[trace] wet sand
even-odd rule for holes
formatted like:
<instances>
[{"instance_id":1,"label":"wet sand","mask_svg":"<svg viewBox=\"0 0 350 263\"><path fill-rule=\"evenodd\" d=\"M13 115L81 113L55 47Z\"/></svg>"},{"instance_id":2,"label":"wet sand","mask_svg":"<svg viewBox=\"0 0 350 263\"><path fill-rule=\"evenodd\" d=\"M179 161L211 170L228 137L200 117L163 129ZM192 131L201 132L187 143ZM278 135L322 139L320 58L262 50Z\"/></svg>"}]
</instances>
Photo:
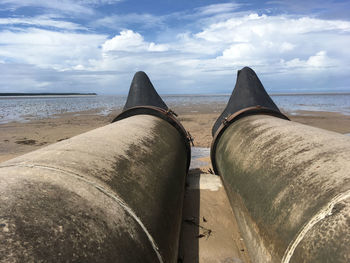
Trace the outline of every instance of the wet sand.
<instances>
[{"instance_id":1,"label":"wet sand","mask_svg":"<svg viewBox=\"0 0 350 263\"><path fill-rule=\"evenodd\" d=\"M97 111L88 111L76 113L67 113L50 118L23 123L17 122L13 122L5 124L0 124L0 162L10 159L23 154L40 148L52 143L63 140L99 127L109 124L111 121L121 110L120 108L107 116L97 115ZM194 105L180 108L173 107L174 111L179 115L178 117L181 122L194 138L194 144L198 147L210 147L212 139L211 132L212 125L223 109L224 105L214 105L202 106ZM340 113L324 112L299 111L292 114L286 112L290 119L297 122L341 133L350 133L350 116L344 115Z\"/></svg>"}]
</instances>

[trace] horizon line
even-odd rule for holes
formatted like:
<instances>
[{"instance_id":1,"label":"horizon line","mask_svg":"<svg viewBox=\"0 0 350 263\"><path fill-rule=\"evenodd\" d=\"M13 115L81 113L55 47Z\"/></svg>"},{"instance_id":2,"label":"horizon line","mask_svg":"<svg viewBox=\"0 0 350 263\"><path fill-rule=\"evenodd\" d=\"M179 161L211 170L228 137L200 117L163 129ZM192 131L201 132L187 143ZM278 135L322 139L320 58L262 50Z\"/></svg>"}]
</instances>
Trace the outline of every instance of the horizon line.
<instances>
[{"instance_id":1,"label":"horizon line","mask_svg":"<svg viewBox=\"0 0 350 263\"><path fill-rule=\"evenodd\" d=\"M17 92L4 92L0 94L1 97L26 96L70 96L74 95L87 96L127 96L127 93L123 94L105 94L103 93L99 94L95 92ZM271 93L267 92L271 96L282 96L305 95L350 95L350 92L275 92ZM159 93L160 95L165 96L229 96L232 94L230 93L175 93Z\"/></svg>"}]
</instances>

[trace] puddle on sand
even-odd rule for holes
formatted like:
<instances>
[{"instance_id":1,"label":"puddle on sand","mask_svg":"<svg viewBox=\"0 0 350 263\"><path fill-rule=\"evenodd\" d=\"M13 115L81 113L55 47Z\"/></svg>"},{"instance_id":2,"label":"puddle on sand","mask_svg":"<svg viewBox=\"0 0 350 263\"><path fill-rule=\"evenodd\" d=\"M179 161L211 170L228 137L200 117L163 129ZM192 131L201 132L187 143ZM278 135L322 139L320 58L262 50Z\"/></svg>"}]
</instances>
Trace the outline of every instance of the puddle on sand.
<instances>
[{"instance_id":1,"label":"puddle on sand","mask_svg":"<svg viewBox=\"0 0 350 263\"><path fill-rule=\"evenodd\" d=\"M191 160L190 169L194 169L209 165L207 164L209 163L201 160L198 159L211 156L210 155L210 148L196 147L192 147L191 150Z\"/></svg>"}]
</instances>

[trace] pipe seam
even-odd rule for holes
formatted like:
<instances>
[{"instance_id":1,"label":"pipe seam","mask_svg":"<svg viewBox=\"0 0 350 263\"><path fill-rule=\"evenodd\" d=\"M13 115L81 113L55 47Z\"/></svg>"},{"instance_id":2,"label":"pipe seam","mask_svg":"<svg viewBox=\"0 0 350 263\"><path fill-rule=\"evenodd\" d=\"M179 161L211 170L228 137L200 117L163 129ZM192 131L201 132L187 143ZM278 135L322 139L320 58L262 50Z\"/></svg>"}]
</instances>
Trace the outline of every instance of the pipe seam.
<instances>
[{"instance_id":1,"label":"pipe seam","mask_svg":"<svg viewBox=\"0 0 350 263\"><path fill-rule=\"evenodd\" d=\"M11 165L4 165L0 166L0 168L15 167L19 167L34 168L45 169L60 172L78 179L94 187L101 192L114 200L135 220L144 232L149 240L154 251L155 252L160 263L164 262L160 253L157 245L151 234L149 232L146 227L141 220L131 208L118 196L109 192L101 186L93 182L88 180L81 175L77 173L71 171L67 171L60 168L41 165L31 164L13 164Z\"/></svg>"},{"instance_id":2,"label":"pipe seam","mask_svg":"<svg viewBox=\"0 0 350 263\"><path fill-rule=\"evenodd\" d=\"M332 215L332 211L335 205L340 202L348 198L350 198L350 190L349 190L335 196L332 200L315 214L301 229L298 233L295 239L291 241L286 250L282 259L281 263L289 263L293 255L296 248L303 239L309 230L316 224L328 216Z\"/></svg>"}]
</instances>

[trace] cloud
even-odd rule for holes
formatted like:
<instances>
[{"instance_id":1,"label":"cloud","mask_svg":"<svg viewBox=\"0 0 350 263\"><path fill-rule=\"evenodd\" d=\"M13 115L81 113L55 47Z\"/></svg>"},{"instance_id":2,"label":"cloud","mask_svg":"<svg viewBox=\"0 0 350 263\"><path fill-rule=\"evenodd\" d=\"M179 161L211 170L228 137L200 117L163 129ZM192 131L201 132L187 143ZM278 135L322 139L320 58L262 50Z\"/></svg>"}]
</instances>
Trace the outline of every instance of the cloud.
<instances>
[{"instance_id":1,"label":"cloud","mask_svg":"<svg viewBox=\"0 0 350 263\"><path fill-rule=\"evenodd\" d=\"M128 14L122 14L107 16L98 19L89 24L92 27L97 28L101 27L105 28L107 27L113 29L118 29L118 30L127 28L133 26L138 26L144 28L148 28L165 27L165 17L161 16L155 16L150 14L144 13L141 14L137 13L130 13Z\"/></svg>"},{"instance_id":2,"label":"cloud","mask_svg":"<svg viewBox=\"0 0 350 263\"><path fill-rule=\"evenodd\" d=\"M76 13L89 14L93 14L94 12L93 6L113 4L120 2L122 0L51 0L47 1L35 0L2 0L0 4L4 7L9 9L16 9L24 7L37 7L54 10L63 12L64 13Z\"/></svg>"},{"instance_id":3,"label":"cloud","mask_svg":"<svg viewBox=\"0 0 350 263\"><path fill-rule=\"evenodd\" d=\"M4 0L0 3L7 8L16 9L23 7L38 7L60 11L66 13L77 13L92 14L93 10L89 7L81 4L77 1L67 0L52 0L48 1L26 0Z\"/></svg>"},{"instance_id":4,"label":"cloud","mask_svg":"<svg viewBox=\"0 0 350 263\"><path fill-rule=\"evenodd\" d=\"M152 42L145 42L143 37L138 33L136 33L131 30L123 30L117 35L111 39L107 40L102 46L103 52L118 51L131 52L150 51L159 52L169 50L167 45L156 44Z\"/></svg>"},{"instance_id":5,"label":"cloud","mask_svg":"<svg viewBox=\"0 0 350 263\"><path fill-rule=\"evenodd\" d=\"M88 65L90 59L95 59L100 57L101 53L98 47L106 40L106 36L95 34L85 34L79 33L59 32L34 28L28 28L17 31L9 31L9 30L0 32L0 43L1 47L0 52L0 58L8 62L25 63L35 65L41 67L51 68L63 70L80 64L83 65Z\"/></svg>"},{"instance_id":6,"label":"cloud","mask_svg":"<svg viewBox=\"0 0 350 263\"><path fill-rule=\"evenodd\" d=\"M344 19L348 20L350 17L348 10L350 9L350 2L346 0L341 1L335 0L310 0L306 1L302 0L292 0L294 1L286 0L280 0L276 1L267 1L267 5L273 6L275 9L282 10L286 13L286 12L291 13L297 13L301 15L307 15L311 13L315 16L325 19Z\"/></svg>"},{"instance_id":7,"label":"cloud","mask_svg":"<svg viewBox=\"0 0 350 263\"><path fill-rule=\"evenodd\" d=\"M298 58L294 58L294 59L288 61L284 61L282 58L281 62L282 66L288 68L305 69L314 70L318 69L319 70L326 69L330 67L335 67L337 66L336 61L332 61L332 59L327 56L327 52L323 51L320 51L315 54L311 56L307 59L306 60L302 60Z\"/></svg>"},{"instance_id":8,"label":"cloud","mask_svg":"<svg viewBox=\"0 0 350 263\"><path fill-rule=\"evenodd\" d=\"M122 1L124 0L78 0L75 2L78 2L82 4L97 5L110 5L121 2Z\"/></svg>"},{"instance_id":9,"label":"cloud","mask_svg":"<svg viewBox=\"0 0 350 263\"><path fill-rule=\"evenodd\" d=\"M86 30L87 28L81 25L72 22L60 20L55 19L50 16L34 16L36 17L20 18L0 18L0 25L12 25L19 26L23 25L27 26L46 27L50 27L59 29L72 30Z\"/></svg>"},{"instance_id":10,"label":"cloud","mask_svg":"<svg viewBox=\"0 0 350 263\"><path fill-rule=\"evenodd\" d=\"M337 85L341 82L330 82L324 77L331 75L343 79L350 69L350 50L346 48L350 40L350 22L345 20L331 20L305 16L288 15L258 14L254 12L236 12L241 7L234 3L207 5L187 12L184 20L174 18L174 14L157 16L150 14L126 13L122 15L113 15L94 20L84 25L79 24L79 20L70 20L64 15L48 15L28 17L1 18L0 22L8 29L0 31L0 63L3 68L10 67L12 71L3 71L2 87L19 87L26 84L16 80L16 67L21 70L23 78L33 87L40 89L58 88L65 85L69 87L90 87L93 92L99 87L108 93L118 87L117 93L126 91L133 73L139 70L144 70L149 74L160 92L177 93L227 92L233 90L234 72L244 66L251 66L267 84L267 88L272 90L280 88L283 82L283 89L289 89L291 84L299 81L298 88L310 87L310 83L317 83L318 87L328 85ZM74 3L91 11L92 5L113 4L108 1L77 1ZM109 35L95 31L102 27L110 27ZM45 4L54 7L57 0ZM30 0L24 0L24 4L31 4ZM11 0L4 0L13 3L21 1ZM170 25L169 20L179 22ZM67 0L62 3L71 3Z\"/></svg>"},{"instance_id":11,"label":"cloud","mask_svg":"<svg viewBox=\"0 0 350 263\"><path fill-rule=\"evenodd\" d=\"M350 22L346 21L325 20L306 17L298 18L287 16L276 16L258 15L253 13L242 17L235 17L222 22L211 24L206 28L194 35L186 41L197 43L203 43L207 49L215 50L222 54L216 57L217 60L226 61L230 60L233 65L247 65L265 67L264 71L272 67L279 67L281 59L288 60L298 59L304 61L311 56L315 54L315 50L324 52L311 59L304 66L313 67L317 65L319 60L327 54L330 55L334 63L340 67L344 66L345 57L350 58L349 54L346 50L340 51L338 47L344 45L345 41L350 40Z\"/></svg>"},{"instance_id":12,"label":"cloud","mask_svg":"<svg viewBox=\"0 0 350 263\"><path fill-rule=\"evenodd\" d=\"M214 4L201 7L196 9L197 13L201 15L211 15L221 13L226 13L231 12L241 7L241 4L235 3L220 3L218 4Z\"/></svg>"},{"instance_id":13,"label":"cloud","mask_svg":"<svg viewBox=\"0 0 350 263\"><path fill-rule=\"evenodd\" d=\"M277 39L310 33L314 33L331 31L344 32L350 32L350 22L344 21L324 20L306 17L299 18L295 18L287 16L275 16L259 15L254 13L240 17L234 17L223 22L211 24L208 28L206 28L201 32L197 33L196 37L204 39L210 42L238 42L236 41L245 42L250 41L254 38L260 39L273 37Z\"/></svg>"},{"instance_id":14,"label":"cloud","mask_svg":"<svg viewBox=\"0 0 350 263\"><path fill-rule=\"evenodd\" d=\"M307 59L306 64L312 67L324 67L328 66L328 58L325 51L321 51L317 53L313 56L310 56L308 60Z\"/></svg>"},{"instance_id":15,"label":"cloud","mask_svg":"<svg viewBox=\"0 0 350 263\"><path fill-rule=\"evenodd\" d=\"M0 64L0 70L3 74L0 81L1 92L70 92L74 91L79 92L96 92L100 94L103 93L127 93L130 75L123 72L113 71L96 71L92 72L79 70L68 70L62 71L49 68L41 68L34 65L15 63ZM119 85L117 90L115 83L125 83L125 85Z\"/></svg>"}]
</instances>

